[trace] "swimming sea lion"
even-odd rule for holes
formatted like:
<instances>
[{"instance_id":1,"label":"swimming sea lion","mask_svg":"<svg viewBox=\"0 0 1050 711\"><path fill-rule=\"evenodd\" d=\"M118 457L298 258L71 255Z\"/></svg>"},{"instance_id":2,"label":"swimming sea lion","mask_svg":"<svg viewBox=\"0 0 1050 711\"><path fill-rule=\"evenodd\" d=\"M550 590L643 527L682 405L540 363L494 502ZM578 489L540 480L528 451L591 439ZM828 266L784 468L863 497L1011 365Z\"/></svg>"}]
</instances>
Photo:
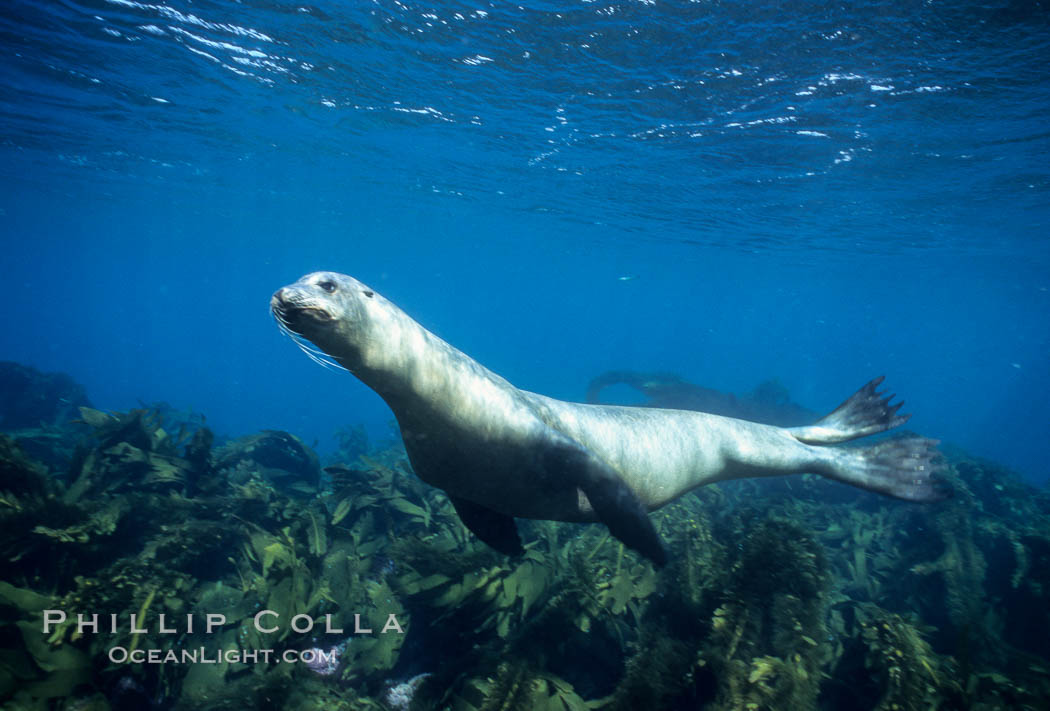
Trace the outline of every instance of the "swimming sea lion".
<instances>
[{"instance_id":1,"label":"swimming sea lion","mask_svg":"<svg viewBox=\"0 0 1050 711\"><path fill-rule=\"evenodd\" d=\"M783 428L693 411L583 404L561 401L519 389L422 327L394 304L351 276L317 271L274 293L270 309L281 327L317 360L329 356L384 398L397 419L412 467L423 480L446 491L464 524L490 546L510 554L522 550L513 517L569 521L602 521L614 536L661 566L667 556L647 514L700 485L727 479L812 472L887 495L915 501L933 501L945 496L933 475L940 466L935 441L919 437L888 440L862 449L825 446L888 430L905 422L909 416L896 414L900 407L875 390L883 378L872 380L830 414L808 427ZM298 338L313 342L317 351Z\"/></svg>"}]
</instances>

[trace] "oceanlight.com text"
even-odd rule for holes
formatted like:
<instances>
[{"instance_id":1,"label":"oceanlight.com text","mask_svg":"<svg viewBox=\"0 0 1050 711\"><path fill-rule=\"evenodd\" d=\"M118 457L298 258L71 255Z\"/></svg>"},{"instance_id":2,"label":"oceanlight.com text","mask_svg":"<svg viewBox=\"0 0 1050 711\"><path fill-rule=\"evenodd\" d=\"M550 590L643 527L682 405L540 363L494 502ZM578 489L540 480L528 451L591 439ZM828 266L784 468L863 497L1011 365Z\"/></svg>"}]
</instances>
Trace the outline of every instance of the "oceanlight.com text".
<instances>
[{"instance_id":1,"label":"oceanlight.com text","mask_svg":"<svg viewBox=\"0 0 1050 711\"><path fill-rule=\"evenodd\" d=\"M211 664L223 663L234 664L275 663L338 664L338 652L334 650L309 649L297 650L248 649L207 650L202 647L195 649L128 649L117 645L108 651L109 661L115 664Z\"/></svg>"}]
</instances>

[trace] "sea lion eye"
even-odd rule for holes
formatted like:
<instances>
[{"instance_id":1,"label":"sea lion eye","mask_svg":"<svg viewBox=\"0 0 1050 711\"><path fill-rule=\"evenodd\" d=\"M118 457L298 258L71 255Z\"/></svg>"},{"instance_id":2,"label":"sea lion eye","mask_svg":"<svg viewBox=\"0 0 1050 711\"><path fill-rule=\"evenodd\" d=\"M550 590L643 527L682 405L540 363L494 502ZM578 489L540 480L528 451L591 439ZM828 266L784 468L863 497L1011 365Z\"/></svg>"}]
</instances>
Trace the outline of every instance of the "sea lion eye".
<instances>
[{"instance_id":1,"label":"sea lion eye","mask_svg":"<svg viewBox=\"0 0 1050 711\"><path fill-rule=\"evenodd\" d=\"M336 289L336 284L332 281L326 281L318 283L318 286L326 292L329 293L334 293Z\"/></svg>"},{"instance_id":2,"label":"sea lion eye","mask_svg":"<svg viewBox=\"0 0 1050 711\"><path fill-rule=\"evenodd\" d=\"M363 292L366 297L371 298L374 296L374 292L370 290L368 290L363 291Z\"/></svg>"}]
</instances>

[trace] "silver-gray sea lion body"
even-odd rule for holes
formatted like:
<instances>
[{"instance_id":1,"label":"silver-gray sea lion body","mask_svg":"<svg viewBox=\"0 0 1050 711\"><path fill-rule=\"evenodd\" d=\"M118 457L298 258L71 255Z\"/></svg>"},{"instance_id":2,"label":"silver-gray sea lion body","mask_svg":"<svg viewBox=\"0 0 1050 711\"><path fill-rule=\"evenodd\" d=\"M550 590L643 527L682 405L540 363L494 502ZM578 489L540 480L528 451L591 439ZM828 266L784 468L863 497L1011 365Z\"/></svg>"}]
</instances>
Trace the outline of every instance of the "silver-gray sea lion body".
<instances>
[{"instance_id":1,"label":"silver-gray sea lion body","mask_svg":"<svg viewBox=\"0 0 1050 711\"><path fill-rule=\"evenodd\" d=\"M660 565L667 559L647 514L700 485L727 479L813 472L909 501L933 501L945 496L934 477L939 458L934 441L919 437L888 440L866 448L827 446L894 428L908 419L876 389L882 378L870 382L829 415L808 427L782 428L692 411L570 403L521 390L420 326L397 306L351 276L318 271L274 293L270 308L284 331L314 343L313 357L329 356L382 396L396 416L413 469L423 480L446 491L465 525L491 546L510 554L521 549L513 517L571 521L603 521L613 534Z\"/></svg>"}]
</instances>

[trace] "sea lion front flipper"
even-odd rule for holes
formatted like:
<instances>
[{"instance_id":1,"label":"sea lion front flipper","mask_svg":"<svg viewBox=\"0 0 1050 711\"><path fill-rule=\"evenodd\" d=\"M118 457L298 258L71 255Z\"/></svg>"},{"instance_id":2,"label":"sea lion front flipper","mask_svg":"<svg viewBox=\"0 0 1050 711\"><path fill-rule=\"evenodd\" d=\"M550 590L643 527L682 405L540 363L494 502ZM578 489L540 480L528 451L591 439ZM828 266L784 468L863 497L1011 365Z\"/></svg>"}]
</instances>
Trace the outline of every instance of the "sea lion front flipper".
<instances>
[{"instance_id":1,"label":"sea lion front flipper","mask_svg":"<svg viewBox=\"0 0 1050 711\"><path fill-rule=\"evenodd\" d=\"M667 564L667 554L642 502L631 489L613 469L578 444L554 447L546 464L549 471L556 472L573 482L586 496L601 522L607 526L613 536L651 560L658 568Z\"/></svg>"},{"instance_id":2,"label":"sea lion front flipper","mask_svg":"<svg viewBox=\"0 0 1050 711\"><path fill-rule=\"evenodd\" d=\"M513 517L492 510L468 500L450 496L451 501L463 524L482 541L499 552L509 555L517 555L524 552Z\"/></svg>"}]
</instances>

